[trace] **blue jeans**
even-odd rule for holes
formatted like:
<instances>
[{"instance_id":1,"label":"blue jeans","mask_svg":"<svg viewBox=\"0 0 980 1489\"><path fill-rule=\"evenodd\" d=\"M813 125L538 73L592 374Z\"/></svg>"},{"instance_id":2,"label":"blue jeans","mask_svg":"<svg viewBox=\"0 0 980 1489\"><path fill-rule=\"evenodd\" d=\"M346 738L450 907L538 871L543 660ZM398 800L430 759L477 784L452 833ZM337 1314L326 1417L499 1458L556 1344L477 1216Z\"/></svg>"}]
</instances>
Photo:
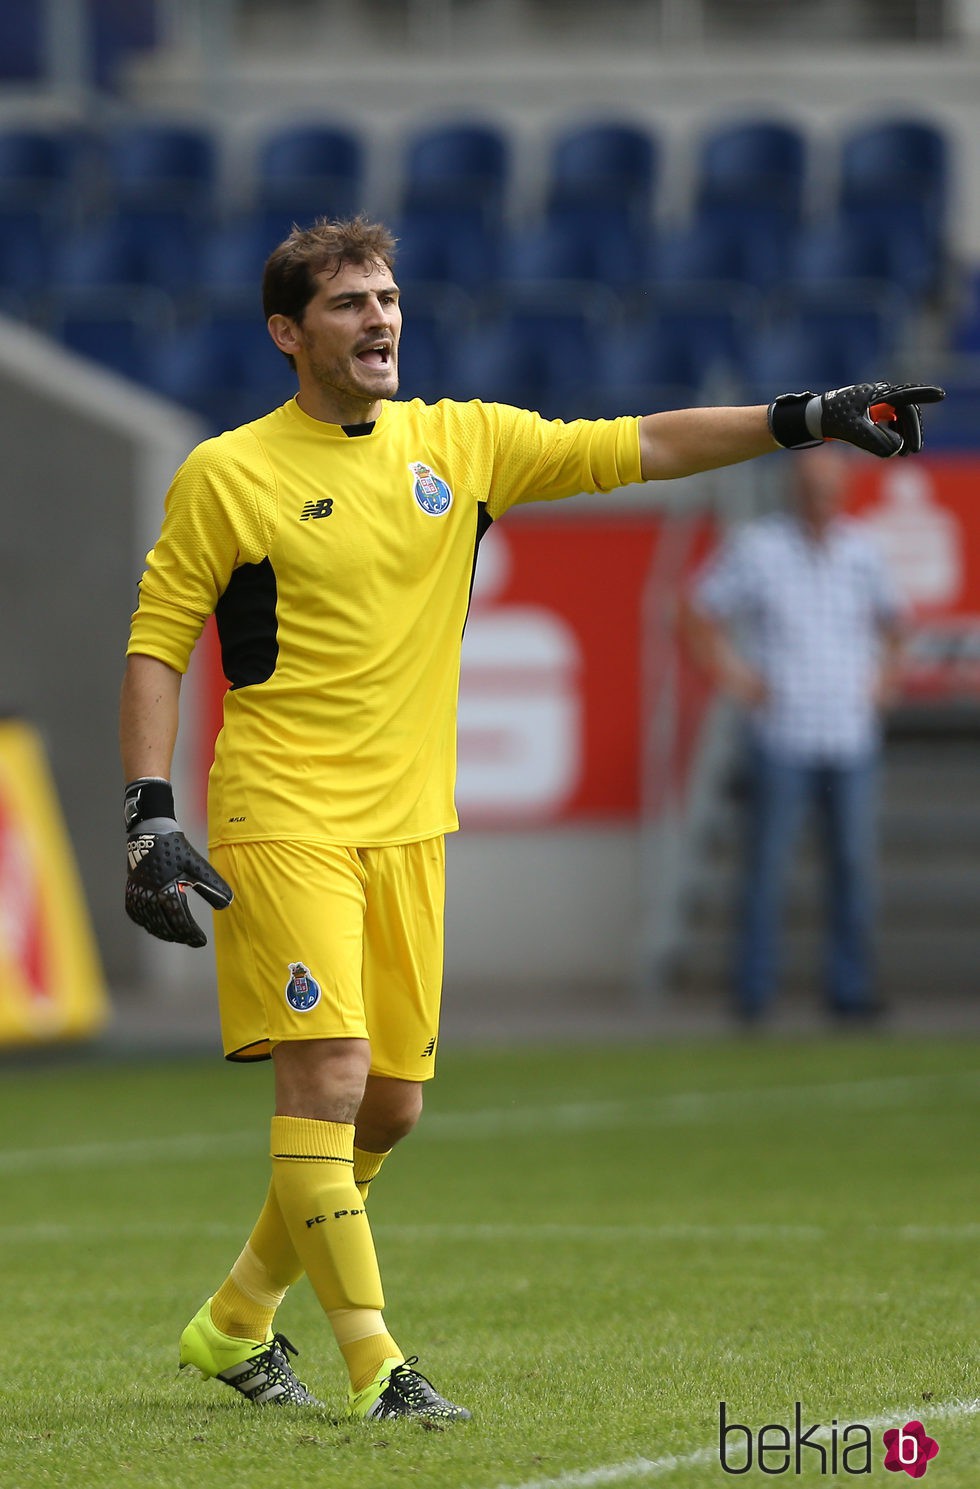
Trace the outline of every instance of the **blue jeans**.
<instances>
[{"instance_id":1,"label":"blue jeans","mask_svg":"<svg viewBox=\"0 0 980 1489\"><path fill-rule=\"evenodd\" d=\"M847 764L800 761L775 754L757 743L750 749L745 854L745 873L735 967L735 994L739 1013L748 1020L761 1016L772 1002L777 986L783 901L791 854L808 805L816 808L825 870L828 933L824 983L828 1007L840 1014L859 1014L873 1007L872 965L877 759L873 754Z\"/></svg>"}]
</instances>

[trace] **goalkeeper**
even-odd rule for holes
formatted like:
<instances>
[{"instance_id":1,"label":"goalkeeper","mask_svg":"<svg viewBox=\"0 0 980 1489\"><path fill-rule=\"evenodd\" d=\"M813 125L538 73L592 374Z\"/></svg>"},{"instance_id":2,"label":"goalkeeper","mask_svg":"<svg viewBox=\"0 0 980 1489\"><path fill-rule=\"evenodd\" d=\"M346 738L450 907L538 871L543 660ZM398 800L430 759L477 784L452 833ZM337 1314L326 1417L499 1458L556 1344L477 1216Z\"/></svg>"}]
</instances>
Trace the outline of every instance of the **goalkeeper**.
<instances>
[{"instance_id":1,"label":"goalkeeper","mask_svg":"<svg viewBox=\"0 0 980 1489\"><path fill-rule=\"evenodd\" d=\"M606 421L546 422L534 413L495 404L396 402L401 311L393 269L393 240L384 227L358 219L294 230L266 264L262 293L269 333L298 375L297 397L264 417L198 445L173 479L159 539L147 559L129 645L120 716L129 868L125 905L131 918L162 939L204 946L186 894L193 887L213 909L222 1036L230 1061L272 1060L271 1181L264 1206L232 1269L183 1330L179 1360L257 1402L319 1404L292 1371L290 1343L273 1326L286 1290L305 1273L324 1309L349 1375L349 1412L354 1419L410 1416L452 1422L470 1413L440 1394L390 1334L366 1206L368 1190L393 1146L414 1128L435 1063L441 982L445 833L454 830L454 725L461 639L479 538L511 505L685 475L835 438L885 458L921 448L919 405L942 397L940 389L879 383L777 397L771 406L694 409ZM170 779L181 677L206 619L215 613L229 690L210 783L207 860L181 834Z\"/></svg>"}]
</instances>

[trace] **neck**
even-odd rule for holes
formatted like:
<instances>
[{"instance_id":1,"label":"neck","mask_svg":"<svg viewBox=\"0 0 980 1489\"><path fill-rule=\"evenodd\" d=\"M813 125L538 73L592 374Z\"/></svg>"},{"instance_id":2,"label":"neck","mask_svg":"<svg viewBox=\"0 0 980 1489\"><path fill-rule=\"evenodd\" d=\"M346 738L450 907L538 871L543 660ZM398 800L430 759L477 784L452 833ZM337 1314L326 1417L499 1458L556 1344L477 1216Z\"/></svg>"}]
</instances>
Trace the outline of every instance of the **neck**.
<instances>
[{"instance_id":1,"label":"neck","mask_svg":"<svg viewBox=\"0 0 980 1489\"><path fill-rule=\"evenodd\" d=\"M296 400L302 411L318 421L338 425L354 425L376 421L381 411L381 400L368 398L346 397L321 388L317 385L301 385Z\"/></svg>"}]
</instances>

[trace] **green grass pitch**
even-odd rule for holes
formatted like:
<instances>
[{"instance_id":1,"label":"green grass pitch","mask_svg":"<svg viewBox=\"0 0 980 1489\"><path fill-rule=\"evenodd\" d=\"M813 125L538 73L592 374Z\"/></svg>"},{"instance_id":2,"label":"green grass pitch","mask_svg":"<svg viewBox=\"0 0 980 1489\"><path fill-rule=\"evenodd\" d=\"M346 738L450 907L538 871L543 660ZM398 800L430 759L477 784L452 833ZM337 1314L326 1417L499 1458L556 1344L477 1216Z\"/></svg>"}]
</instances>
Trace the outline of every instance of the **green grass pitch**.
<instances>
[{"instance_id":1,"label":"green grass pitch","mask_svg":"<svg viewBox=\"0 0 980 1489\"><path fill-rule=\"evenodd\" d=\"M975 1489L980 1482L977 1149L980 1046L972 1042L843 1039L817 1042L730 1042L518 1051L445 1051L421 1127L389 1163L370 1196L393 1333L443 1391L472 1407L474 1422L441 1432L410 1423L354 1427L339 1421L345 1380L327 1327L305 1282L286 1299L278 1324L301 1349L298 1372L327 1402L327 1410L254 1409L219 1384L175 1374L177 1334L235 1257L265 1193L269 1068L231 1069L217 1059L128 1064L7 1065L0 1078L0 1262L5 1320L0 1423L1 1489L190 1489L418 1485L425 1489L584 1489L611 1484L707 1489L738 1483L900 1484L908 1476L884 1470L882 1431L917 1417L941 1447L926 1473L930 1489ZM784 1472L725 1473L718 1454L719 1401L754 1432L766 1424L823 1423L827 1465L812 1446ZM870 1426L871 1475L831 1469L832 1422Z\"/></svg>"}]
</instances>

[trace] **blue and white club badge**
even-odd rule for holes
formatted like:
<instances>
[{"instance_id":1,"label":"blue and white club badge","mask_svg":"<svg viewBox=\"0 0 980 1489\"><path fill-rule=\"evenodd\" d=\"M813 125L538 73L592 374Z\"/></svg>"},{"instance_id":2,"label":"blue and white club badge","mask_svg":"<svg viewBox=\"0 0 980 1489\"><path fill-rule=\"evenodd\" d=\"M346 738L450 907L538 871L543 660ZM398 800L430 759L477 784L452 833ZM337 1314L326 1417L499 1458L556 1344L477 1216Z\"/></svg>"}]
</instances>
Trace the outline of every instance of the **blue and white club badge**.
<instances>
[{"instance_id":1,"label":"blue and white club badge","mask_svg":"<svg viewBox=\"0 0 980 1489\"><path fill-rule=\"evenodd\" d=\"M321 989L319 984L302 962L289 963L290 978L285 989L286 1002L297 1012L307 1012L314 1008L321 998Z\"/></svg>"},{"instance_id":2,"label":"blue and white club badge","mask_svg":"<svg viewBox=\"0 0 980 1489\"><path fill-rule=\"evenodd\" d=\"M429 515L440 516L446 513L452 504L453 494L449 485L422 462L411 462L408 468L413 477L413 490L416 501L423 511Z\"/></svg>"}]
</instances>

